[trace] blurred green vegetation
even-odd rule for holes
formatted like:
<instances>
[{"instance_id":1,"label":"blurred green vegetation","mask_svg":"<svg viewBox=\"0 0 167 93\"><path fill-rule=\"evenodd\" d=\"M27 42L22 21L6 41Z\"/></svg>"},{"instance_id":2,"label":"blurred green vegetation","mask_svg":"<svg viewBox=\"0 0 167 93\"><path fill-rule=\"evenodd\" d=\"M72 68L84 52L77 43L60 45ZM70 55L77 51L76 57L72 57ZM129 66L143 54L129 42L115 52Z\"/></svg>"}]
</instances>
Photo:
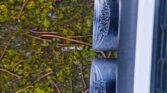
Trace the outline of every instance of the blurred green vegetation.
<instances>
[{"instance_id":1,"label":"blurred green vegetation","mask_svg":"<svg viewBox=\"0 0 167 93\"><path fill-rule=\"evenodd\" d=\"M52 38L50 43L49 42L32 37L33 33L30 31L43 32L58 32L59 35L64 36L75 36L79 35L82 36L91 34L92 25L93 7L93 0L0 0L0 63L0 93L60 93L77 93L81 93L89 87L89 77L90 65L92 58L94 55L90 47L81 45L77 46L81 49L77 49L76 46L71 46L74 48L69 50L69 46L65 47L60 46L56 45L59 43L68 44L75 44L67 40L61 40L57 38ZM91 37L89 38L83 38L79 40L92 44L91 43Z\"/></svg>"}]
</instances>

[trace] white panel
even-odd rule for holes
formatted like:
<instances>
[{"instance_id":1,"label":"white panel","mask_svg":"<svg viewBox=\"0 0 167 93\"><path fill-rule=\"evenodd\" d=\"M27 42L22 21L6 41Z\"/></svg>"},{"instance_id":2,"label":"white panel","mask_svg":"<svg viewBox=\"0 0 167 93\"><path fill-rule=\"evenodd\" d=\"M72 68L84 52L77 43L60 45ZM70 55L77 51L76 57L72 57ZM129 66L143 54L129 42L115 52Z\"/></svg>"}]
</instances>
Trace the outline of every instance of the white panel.
<instances>
[{"instance_id":1,"label":"white panel","mask_svg":"<svg viewBox=\"0 0 167 93\"><path fill-rule=\"evenodd\" d=\"M134 93L150 93L150 89L151 73L152 55L152 51L153 33L154 15L155 0L139 0L138 5L138 14L137 31L136 48L135 64L135 68L134 85Z\"/></svg>"}]
</instances>

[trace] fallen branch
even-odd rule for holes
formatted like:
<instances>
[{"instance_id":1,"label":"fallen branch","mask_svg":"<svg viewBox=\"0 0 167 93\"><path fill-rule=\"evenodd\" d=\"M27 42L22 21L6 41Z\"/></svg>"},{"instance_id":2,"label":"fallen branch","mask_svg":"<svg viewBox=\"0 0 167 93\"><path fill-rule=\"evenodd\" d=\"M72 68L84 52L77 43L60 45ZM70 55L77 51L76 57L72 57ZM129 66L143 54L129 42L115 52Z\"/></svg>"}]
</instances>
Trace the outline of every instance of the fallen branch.
<instances>
[{"instance_id":1,"label":"fallen branch","mask_svg":"<svg viewBox=\"0 0 167 93\"><path fill-rule=\"evenodd\" d=\"M37 83L35 82L39 81L44 78L53 73L52 71L50 72L49 72L37 78L33 83Z\"/></svg>"},{"instance_id":2,"label":"fallen branch","mask_svg":"<svg viewBox=\"0 0 167 93\"><path fill-rule=\"evenodd\" d=\"M20 19L20 18L25 7L29 0L25 0L25 1L22 6L17 18L19 23Z\"/></svg>"},{"instance_id":3,"label":"fallen branch","mask_svg":"<svg viewBox=\"0 0 167 93\"><path fill-rule=\"evenodd\" d=\"M52 83L55 87L57 91L57 93L61 93L60 90L57 85L52 79L51 81L51 85Z\"/></svg>"},{"instance_id":4,"label":"fallen branch","mask_svg":"<svg viewBox=\"0 0 167 93\"><path fill-rule=\"evenodd\" d=\"M16 74L14 74L14 73L9 71L5 69L0 68L0 71L5 72L15 77L19 78L21 77Z\"/></svg>"},{"instance_id":5,"label":"fallen branch","mask_svg":"<svg viewBox=\"0 0 167 93\"><path fill-rule=\"evenodd\" d=\"M19 90L16 92L14 93L19 93L25 91L26 89L33 88L33 87L34 86L30 85L26 87L20 90Z\"/></svg>"},{"instance_id":6,"label":"fallen branch","mask_svg":"<svg viewBox=\"0 0 167 93\"><path fill-rule=\"evenodd\" d=\"M56 38L63 39L63 40L67 40L78 43L84 45L91 47L91 44L81 41L69 38L61 36L55 35L51 35L45 34L47 35L41 35L41 37Z\"/></svg>"}]
</instances>

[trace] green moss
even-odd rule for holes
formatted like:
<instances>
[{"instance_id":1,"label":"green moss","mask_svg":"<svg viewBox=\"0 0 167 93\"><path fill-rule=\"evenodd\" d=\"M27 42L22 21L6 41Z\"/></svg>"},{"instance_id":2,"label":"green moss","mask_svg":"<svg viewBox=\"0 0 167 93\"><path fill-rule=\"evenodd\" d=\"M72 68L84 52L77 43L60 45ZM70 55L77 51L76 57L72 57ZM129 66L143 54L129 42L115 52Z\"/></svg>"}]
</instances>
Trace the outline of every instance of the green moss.
<instances>
[{"instance_id":1,"label":"green moss","mask_svg":"<svg viewBox=\"0 0 167 93\"><path fill-rule=\"evenodd\" d=\"M91 49L87 47L82 47L82 50L74 50L62 51L62 47L56 46L57 43L73 43L73 42L62 40L56 38L52 39L52 42L42 41L31 37L32 34L31 31L41 31L50 32L57 31L60 35L65 36L80 35L87 35L91 33L92 20L93 10L93 0L89 1L79 0L28 0L22 12L21 10L26 0L1 0L0 3L0 56L0 68L11 72L19 76L19 78L14 75L4 72L0 74L0 93L12 93L20 90L25 88L32 83L33 87L32 88L28 88L20 93L55 93L55 86L49 81L53 80L57 85L62 93L70 93L72 87L73 89L73 93L78 93L83 91L80 73L80 64L83 64L84 69L85 78L87 82L88 80L90 63L94 55ZM34 81L38 79L44 75L50 72L54 72L41 79L34 83ZM91 38L87 38L85 39L78 39L90 43L91 43ZM73 86L70 85L73 83Z\"/></svg>"}]
</instances>

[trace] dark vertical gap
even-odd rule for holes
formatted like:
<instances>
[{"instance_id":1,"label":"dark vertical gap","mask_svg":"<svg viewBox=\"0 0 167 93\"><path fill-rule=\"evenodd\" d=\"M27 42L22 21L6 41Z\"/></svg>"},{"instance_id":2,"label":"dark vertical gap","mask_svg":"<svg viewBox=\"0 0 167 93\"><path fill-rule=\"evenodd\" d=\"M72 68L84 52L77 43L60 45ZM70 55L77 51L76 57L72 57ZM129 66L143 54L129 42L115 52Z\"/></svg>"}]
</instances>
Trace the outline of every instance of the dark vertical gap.
<instances>
[{"instance_id":1,"label":"dark vertical gap","mask_svg":"<svg viewBox=\"0 0 167 93\"><path fill-rule=\"evenodd\" d=\"M161 48L160 47L161 52L160 50L160 56L163 57L164 55L164 51L163 53L164 47L164 30L163 30L164 16L163 17L164 13L165 0L161 0L160 9L160 23L161 29L160 27L161 39L161 44L160 42Z\"/></svg>"},{"instance_id":2,"label":"dark vertical gap","mask_svg":"<svg viewBox=\"0 0 167 93\"><path fill-rule=\"evenodd\" d=\"M153 46L153 50L152 63L153 61L152 70L152 76L151 93L167 93L167 57L166 59L167 55L167 31L166 33L167 29L167 1L165 0L156 0L155 14L154 31Z\"/></svg>"},{"instance_id":3,"label":"dark vertical gap","mask_svg":"<svg viewBox=\"0 0 167 93\"><path fill-rule=\"evenodd\" d=\"M161 40L160 39L160 35L159 31L160 27L159 24L160 20L159 17L160 19L159 13L160 15L160 6L161 8L160 4L160 0L156 0L155 3L155 11L154 22L154 26L153 41L153 47L152 62L152 66L151 81L151 93L155 93L156 89L156 85L160 83L155 81L158 81L157 75L158 77L160 74L156 72L160 69L156 67L158 66L156 65L160 65L158 64L157 63L159 55L160 57L159 53L160 51L159 48L160 50L160 45L158 44Z\"/></svg>"},{"instance_id":4,"label":"dark vertical gap","mask_svg":"<svg viewBox=\"0 0 167 93\"><path fill-rule=\"evenodd\" d=\"M165 0L164 11L164 24L167 24L167 1Z\"/></svg>"},{"instance_id":5,"label":"dark vertical gap","mask_svg":"<svg viewBox=\"0 0 167 93\"><path fill-rule=\"evenodd\" d=\"M159 65L160 66L156 68L159 68L158 72L159 74L157 83L158 81L159 83L157 86L157 93L163 93L164 91L164 82L163 84L164 80L164 60L165 52L164 54L165 46L165 37L166 39L165 34L165 28L164 30L165 26L164 28L165 20L164 21L165 17L164 14L165 16L165 10L164 12L165 8L166 7L164 7L166 2L164 1L166 0L161 0L161 4L160 7L161 5L160 11L161 9L160 14L160 23L161 29L160 28L161 38L160 47L161 45L160 50L160 55L159 60L161 60L163 61L160 61Z\"/></svg>"},{"instance_id":6,"label":"dark vertical gap","mask_svg":"<svg viewBox=\"0 0 167 93\"><path fill-rule=\"evenodd\" d=\"M167 93L167 60L165 63L164 75L165 73L164 78L164 92ZM164 22L165 20L164 25L167 26L167 1L165 0L166 1L165 6L165 10L164 8L165 13L164 18L165 16L164 20ZM165 42L166 40L165 45L166 47L164 48L166 48L164 52L165 52L165 60L167 57L167 52L166 54L167 50L167 35L166 37L166 38ZM165 34L166 36L167 34L167 29L165 29ZM165 28L167 28L166 26Z\"/></svg>"}]
</instances>

